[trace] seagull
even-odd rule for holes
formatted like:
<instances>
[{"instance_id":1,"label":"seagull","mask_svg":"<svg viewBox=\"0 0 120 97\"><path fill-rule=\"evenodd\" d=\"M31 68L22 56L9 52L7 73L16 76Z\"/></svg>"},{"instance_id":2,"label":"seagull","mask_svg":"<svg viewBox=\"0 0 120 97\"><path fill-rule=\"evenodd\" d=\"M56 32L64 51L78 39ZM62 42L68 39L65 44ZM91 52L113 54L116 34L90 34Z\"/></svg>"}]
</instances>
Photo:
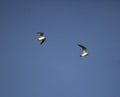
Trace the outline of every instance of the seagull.
<instances>
[{"instance_id":1,"label":"seagull","mask_svg":"<svg viewBox=\"0 0 120 97\"><path fill-rule=\"evenodd\" d=\"M88 55L87 48L85 46L78 44L78 46L82 48L82 54L79 56L83 57Z\"/></svg>"},{"instance_id":2,"label":"seagull","mask_svg":"<svg viewBox=\"0 0 120 97\"><path fill-rule=\"evenodd\" d=\"M39 36L38 40L42 42L41 43L40 42L41 46L46 39L46 37L45 37L43 32L38 32L36 33L41 35Z\"/></svg>"}]
</instances>

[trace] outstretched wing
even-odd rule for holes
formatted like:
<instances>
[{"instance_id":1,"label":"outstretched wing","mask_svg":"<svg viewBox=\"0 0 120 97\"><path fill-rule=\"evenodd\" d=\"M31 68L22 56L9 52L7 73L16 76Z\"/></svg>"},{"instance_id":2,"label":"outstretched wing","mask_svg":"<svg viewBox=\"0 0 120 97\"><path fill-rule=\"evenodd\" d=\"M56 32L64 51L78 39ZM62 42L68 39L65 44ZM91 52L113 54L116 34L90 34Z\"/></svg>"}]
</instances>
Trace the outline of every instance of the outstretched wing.
<instances>
[{"instance_id":1,"label":"outstretched wing","mask_svg":"<svg viewBox=\"0 0 120 97\"><path fill-rule=\"evenodd\" d=\"M79 44L77 45L83 49L81 50L86 50L87 48L85 46Z\"/></svg>"},{"instance_id":2,"label":"outstretched wing","mask_svg":"<svg viewBox=\"0 0 120 97\"><path fill-rule=\"evenodd\" d=\"M46 38L42 40L40 44L42 45L43 43L46 39Z\"/></svg>"},{"instance_id":3,"label":"outstretched wing","mask_svg":"<svg viewBox=\"0 0 120 97\"><path fill-rule=\"evenodd\" d=\"M41 35L39 36L44 36L44 33L42 32L38 32L36 33Z\"/></svg>"}]
</instances>

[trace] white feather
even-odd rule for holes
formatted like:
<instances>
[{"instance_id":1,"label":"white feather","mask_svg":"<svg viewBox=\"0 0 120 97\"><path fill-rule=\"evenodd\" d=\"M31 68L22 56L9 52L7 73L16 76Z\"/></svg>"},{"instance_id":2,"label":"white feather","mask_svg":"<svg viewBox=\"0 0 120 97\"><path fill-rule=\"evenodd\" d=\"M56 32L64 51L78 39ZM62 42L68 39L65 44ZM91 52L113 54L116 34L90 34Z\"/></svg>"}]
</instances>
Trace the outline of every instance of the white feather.
<instances>
[{"instance_id":1,"label":"white feather","mask_svg":"<svg viewBox=\"0 0 120 97\"><path fill-rule=\"evenodd\" d=\"M39 37L38 40L42 40L46 38L43 36L41 37Z\"/></svg>"}]
</instances>

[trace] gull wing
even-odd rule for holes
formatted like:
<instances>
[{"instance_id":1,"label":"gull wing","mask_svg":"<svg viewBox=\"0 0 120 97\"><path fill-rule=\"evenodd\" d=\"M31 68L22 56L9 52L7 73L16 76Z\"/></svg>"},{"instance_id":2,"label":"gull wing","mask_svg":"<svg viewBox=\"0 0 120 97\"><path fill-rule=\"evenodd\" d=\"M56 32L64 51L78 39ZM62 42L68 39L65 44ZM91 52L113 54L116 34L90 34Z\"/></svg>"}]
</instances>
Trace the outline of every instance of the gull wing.
<instances>
[{"instance_id":1,"label":"gull wing","mask_svg":"<svg viewBox=\"0 0 120 97\"><path fill-rule=\"evenodd\" d=\"M78 46L82 48L82 52L80 56L84 56L83 57L88 55L87 48L85 46L78 44Z\"/></svg>"},{"instance_id":2,"label":"gull wing","mask_svg":"<svg viewBox=\"0 0 120 97\"><path fill-rule=\"evenodd\" d=\"M38 32L36 33L41 35L39 36L44 36L44 33L42 32Z\"/></svg>"},{"instance_id":3,"label":"gull wing","mask_svg":"<svg viewBox=\"0 0 120 97\"><path fill-rule=\"evenodd\" d=\"M40 44L42 45L43 43L46 39L46 38L42 40Z\"/></svg>"},{"instance_id":4,"label":"gull wing","mask_svg":"<svg viewBox=\"0 0 120 97\"><path fill-rule=\"evenodd\" d=\"M87 48L85 46L79 44L77 45L83 49L81 50L86 50Z\"/></svg>"}]
</instances>

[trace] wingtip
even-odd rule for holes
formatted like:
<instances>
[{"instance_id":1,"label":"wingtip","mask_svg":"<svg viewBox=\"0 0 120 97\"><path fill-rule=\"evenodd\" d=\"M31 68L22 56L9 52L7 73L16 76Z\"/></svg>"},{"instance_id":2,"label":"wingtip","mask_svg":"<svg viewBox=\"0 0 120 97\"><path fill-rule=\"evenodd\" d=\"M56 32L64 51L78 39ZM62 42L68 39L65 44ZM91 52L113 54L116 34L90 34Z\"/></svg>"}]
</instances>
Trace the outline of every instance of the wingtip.
<instances>
[{"instance_id":1,"label":"wingtip","mask_svg":"<svg viewBox=\"0 0 120 97\"><path fill-rule=\"evenodd\" d=\"M36 34L40 34L44 32L36 32Z\"/></svg>"},{"instance_id":2,"label":"wingtip","mask_svg":"<svg viewBox=\"0 0 120 97\"><path fill-rule=\"evenodd\" d=\"M46 39L46 38L42 40L40 44L42 45Z\"/></svg>"},{"instance_id":3,"label":"wingtip","mask_svg":"<svg viewBox=\"0 0 120 97\"><path fill-rule=\"evenodd\" d=\"M76 45L80 46L82 45L78 44Z\"/></svg>"}]
</instances>

